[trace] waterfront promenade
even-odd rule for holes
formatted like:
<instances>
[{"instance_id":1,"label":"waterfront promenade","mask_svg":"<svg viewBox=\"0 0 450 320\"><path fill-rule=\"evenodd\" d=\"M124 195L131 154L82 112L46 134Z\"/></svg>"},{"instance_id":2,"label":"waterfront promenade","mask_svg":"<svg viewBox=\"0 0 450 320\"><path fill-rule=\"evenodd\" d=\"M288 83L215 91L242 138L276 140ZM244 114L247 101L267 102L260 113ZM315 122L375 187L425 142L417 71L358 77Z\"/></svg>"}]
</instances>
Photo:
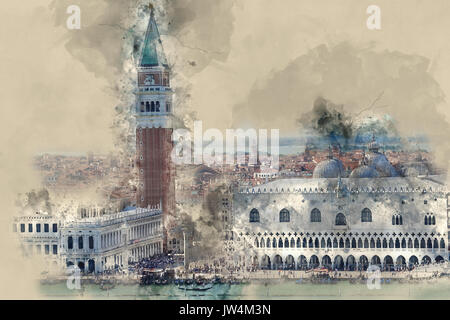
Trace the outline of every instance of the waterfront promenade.
<instances>
[{"instance_id":1,"label":"waterfront promenade","mask_svg":"<svg viewBox=\"0 0 450 320\"><path fill-rule=\"evenodd\" d=\"M378 277L382 279L399 280L423 280L436 279L440 277L450 278L450 267L448 262L440 265L433 264L431 265L419 266L412 270L392 271L384 271L377 274L365 271L330 271L322 269L308 270L279 270L231 271L227 269L219 270L219 272L195 272L179 267L172 269L172 280L200 279L209 280L219 279L224 282L231 281L239 283L244 282L260 281L293 280L308 281L323 278L335 280L363 280L369 277ZM114 282L124 284L135 284L140 282L142 274L132 273L123 273L117 273L92 275L81 275L81 280L94 283ZM51 283L63 281L67 281L69 276L65 275L52 275L40 280L44 283ZM164 278L165 271L161 270L159 275Z\"/></svg>"}]
</instances>

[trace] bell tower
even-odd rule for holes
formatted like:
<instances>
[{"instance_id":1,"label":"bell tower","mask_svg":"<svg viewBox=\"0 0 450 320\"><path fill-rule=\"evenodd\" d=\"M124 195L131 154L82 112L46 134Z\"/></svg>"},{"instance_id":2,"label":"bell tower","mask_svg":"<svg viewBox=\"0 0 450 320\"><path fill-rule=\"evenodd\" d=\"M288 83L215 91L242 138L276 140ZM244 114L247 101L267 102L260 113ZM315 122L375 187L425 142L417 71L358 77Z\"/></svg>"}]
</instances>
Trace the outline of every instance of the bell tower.
<instances>
[{"instance_id":1,"label":"bell tower","mask_svg":"<svg viewBox=\"0 0 450 320\"><path fill-rule=\"evenodd\" d=\"M173 116L172 101L172 90L170 86L170 70L163 49L152 6L150 6L151 12L139 63L137 68L138 78L138 89L136 93L136 144L136 164L138 172L138 182L136 206L144 208L162 205L164 227L169 217L175 214L175 196L174 167L171 160L171 153L173 148L172 135L173 130L172 123Z\"/></svg>"}]
</instances>

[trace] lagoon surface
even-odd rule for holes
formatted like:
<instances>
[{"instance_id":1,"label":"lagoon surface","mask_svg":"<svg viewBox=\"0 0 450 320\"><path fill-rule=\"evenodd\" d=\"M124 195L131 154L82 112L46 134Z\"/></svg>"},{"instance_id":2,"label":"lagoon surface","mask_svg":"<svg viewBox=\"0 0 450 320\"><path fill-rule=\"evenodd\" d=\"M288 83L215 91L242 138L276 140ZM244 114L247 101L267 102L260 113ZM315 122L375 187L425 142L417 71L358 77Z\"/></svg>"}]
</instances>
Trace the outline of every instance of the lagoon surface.
<instances>
[{"instance_id":1,"label":"lagoon surface","mask_svg":"<svg viewBox=\"0 0 450 320\"><path fill-rule=\"evenodd\" d=\"M85 299L156 300L160 299L171 300L219 300L248 299L294 299L298 300L319 299L439 299L450 300L450 280L445 278L433 281L416 283L406 283L392 282L388 284L381 284L380 289L370 289L364 284L352 284L347 281L340 281L335 284L317 284L305 283L299 284L292 280L279 281L268 284L261 282L246 284L216 284L210 289L206 291L186 291L179 289L177 285L159 285L141 286L136 284L128 285L118 285L113 288L106 290L95 284L83 284L80 290L69 290L64 282L53 284L40 284L40 290L44 299Z\"/></svg>"}]
</instances>

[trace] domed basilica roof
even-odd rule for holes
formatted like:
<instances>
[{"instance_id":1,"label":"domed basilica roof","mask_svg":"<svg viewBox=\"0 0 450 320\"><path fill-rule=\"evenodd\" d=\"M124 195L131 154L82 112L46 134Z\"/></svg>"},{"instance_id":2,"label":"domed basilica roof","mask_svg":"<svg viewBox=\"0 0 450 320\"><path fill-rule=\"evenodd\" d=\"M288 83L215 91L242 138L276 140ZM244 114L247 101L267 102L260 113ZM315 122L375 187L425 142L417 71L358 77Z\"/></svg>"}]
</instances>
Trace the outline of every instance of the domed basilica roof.
<instances>
[{"instance_id":1,"label":"domed basilica roof","mask_svg":"<svg viewBox=\"0 0 450 320\"><path fill-rule=\"evenodd\" d=\"M368 146L369 152L366 157L364 153L360 166L354 169L349 176L351 178L367 178L390 177L395 177L399 176L395 169L383 153L379 152L380 145L375 140L374 136ZM345 169L341 161L338 159L333 158L332 153L330 148L328 159L319 163L313 171L313 178L336 178L345 176Z\"/></svg>"},{"instance_id":2,"label":"domed basilica roof","mask_svg":"<svg viewBox=\"0 0 450 320\"><path fill-rule=\"evenodd\" d=\"M398 175L395 169L383 153L369 153L368 156L368 164L377 171L380 177L393 177L398 176Z\"/></svg>"},{"instance_id":3,"label":"domed basilica roof","mask_svg":"<svg viewBox=\"0 0 450 320\"><path fill-rule=\"evenodd\" d=\"M379 177L394 177L398 176L398 173L389 161L384 154L379 152L380 145L376 141L374 135L371 142L368 144L369 153L367 156L367 166L371 167L377 171Z\"/></svg>"},{"instance_id":4,"label":"domed basilica roof","mask_svg":"<svg viewBox=\"0 0 450 320\"><path fill-rule=\"evenodd\" d=\"M377 171L372 167L365 165L361 165L353 170L350 175L349 177L352 178L375 178L379 177L379 175Z\"/></svg>"},{"instance_id":5,"label":"domed basilica roof","mask_svg":"<svg viewBox=\"0 0 450 320\"><path fill-rule=\"evenodd\" d=\"M321 162L316 166L313 172L313 178L333 178L344 177L345 173L345 170L343 165L341 161L338 159L333 158L330 148L330 152L328 156L328 159Z\"/></svg>"}]
</instances>

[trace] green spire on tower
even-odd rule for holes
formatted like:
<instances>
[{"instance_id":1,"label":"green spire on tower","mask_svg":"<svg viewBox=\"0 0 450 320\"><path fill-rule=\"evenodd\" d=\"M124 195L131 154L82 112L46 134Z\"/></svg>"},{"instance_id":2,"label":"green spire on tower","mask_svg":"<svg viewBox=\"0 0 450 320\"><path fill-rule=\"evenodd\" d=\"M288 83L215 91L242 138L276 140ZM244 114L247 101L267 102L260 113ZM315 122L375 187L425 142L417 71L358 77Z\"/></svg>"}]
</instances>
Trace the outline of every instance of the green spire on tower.
<instances>
[{"instance_id":1,"label":"green spire on tower","mask_svg":"<svg viewBox=\"0 0 450 320\"><path fill-rule=\"evenodd\" d=\"M168 67L167 61L164 53L160 36L154 15L154 10L152 5L150 3L150 18L145 37L144 46L143 44L140 62L139 67L154 67L159 66Z\"/></svg>"}]
</instances>

